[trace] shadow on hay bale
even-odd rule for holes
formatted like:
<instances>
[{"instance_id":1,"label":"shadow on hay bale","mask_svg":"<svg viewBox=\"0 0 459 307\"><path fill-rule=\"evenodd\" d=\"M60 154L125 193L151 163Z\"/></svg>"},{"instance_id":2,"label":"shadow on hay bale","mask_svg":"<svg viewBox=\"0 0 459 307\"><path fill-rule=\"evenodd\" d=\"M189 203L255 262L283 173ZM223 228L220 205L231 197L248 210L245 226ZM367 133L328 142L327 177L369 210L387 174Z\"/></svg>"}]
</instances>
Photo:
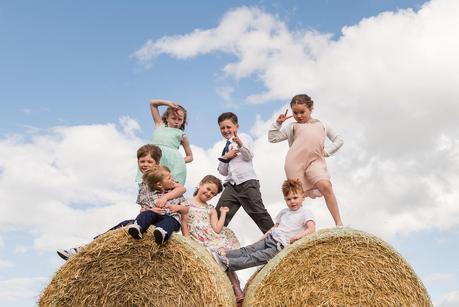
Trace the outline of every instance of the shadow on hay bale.
<instances>
[{"instance_id":1,"label":"shadow on hay bale","mask_svg":"<svg viewBox=\"0 0 459 307\"><path fill-rule=\"evenodd\" d=\"M364 232L347 228L335 229L322 230L312 235L306 237L293 244L282 251L248 281L245 292L244 306L432 306L430 298L424 286L410 266L397 251L380 239Z\"/></svg>"},{"instance_id":2,"label":"shadow on hay bale","mask_svg":"<svg viewBox=\"0 0 459 307\"><path fill-rule=\"evenodd\" d=\"M55 274L50 283L40 296L39 306L205 306L235 306L235 300L233 292L228 279L205 249L191 240L175 234L166 244L158 248L153 239L152 232L152 226L142 240L134 240L127 233L125 229L120 229L104 234L82 249L81 252L69 259Z\"/></svg>"}]
</instances>

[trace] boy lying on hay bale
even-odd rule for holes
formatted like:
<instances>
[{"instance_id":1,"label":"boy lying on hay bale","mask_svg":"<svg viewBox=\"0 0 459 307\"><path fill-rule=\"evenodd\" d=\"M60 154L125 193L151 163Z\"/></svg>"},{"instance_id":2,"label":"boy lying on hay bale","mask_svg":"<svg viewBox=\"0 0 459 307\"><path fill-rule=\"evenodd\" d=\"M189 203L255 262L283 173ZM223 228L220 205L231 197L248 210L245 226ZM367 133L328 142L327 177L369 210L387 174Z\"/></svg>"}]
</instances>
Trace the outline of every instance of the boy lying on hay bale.
<instances>
[{"instance_id":1,"label":"boy lying on hay bale","mask_svg":"<svg viewBox=\"0 0 459 307\"><path fill-rule=\"evenodd\" d=\"M173 235L167 244L158 247L153 238L153 229L151 226L143 240L132 240L125 229L120 229L109 232L99 237L66 262L56 273L47 287L43 292L39 300L39 306L203 306L203 304L215 306L235 306L235 300L230 282L206 250L195 242L179 235Z\"/></svg>"}]
</instances>

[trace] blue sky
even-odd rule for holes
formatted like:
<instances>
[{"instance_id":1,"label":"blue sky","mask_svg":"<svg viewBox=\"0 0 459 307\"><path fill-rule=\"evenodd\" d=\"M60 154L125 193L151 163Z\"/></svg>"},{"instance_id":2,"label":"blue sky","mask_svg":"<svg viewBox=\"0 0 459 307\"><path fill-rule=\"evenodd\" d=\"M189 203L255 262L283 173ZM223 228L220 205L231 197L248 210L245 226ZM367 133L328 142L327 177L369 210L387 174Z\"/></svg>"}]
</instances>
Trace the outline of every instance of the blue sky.
<instances>
[{"instance_id":1,"label":"blue sky","mask_svg":"<svg viewBox=\"0 0 459 307\"><path fill-rule=\"evenodd\" d=\"M376 234L392 244L410 263L424 282L437 306L459 305L459 272L456 260L459 256L458 198L459 166L458 98L457 21L453 13L459 5L451 0L419 1L291 1L166 2L138 1L134 4L120 1L4 1L0 3L0 230L0 305L29 307L62 262L54 250L84 243L119 220L135 214L135 149L150 140L153 125L147 105L150 98L165 98L179 102L189 110L189 124L187 130L196 160L188 166L187 188L191 189L205 173L215 173L215 161L222 144L215 117L228 109L240 115L241 130L251 134L255 141L255 164L267 208L273 215L283 207L278 188L283 175L283 160L287 144L267 144L266 130L294 93L307 92L316 100L314 116L327 120L344 137L345 145L328 163L345 224ZM245 244L258 238L257 230L243 214L238 214L232 225ZM322 200L309 201L322 227L333 226Z\"/></svg>"}]
</instances>

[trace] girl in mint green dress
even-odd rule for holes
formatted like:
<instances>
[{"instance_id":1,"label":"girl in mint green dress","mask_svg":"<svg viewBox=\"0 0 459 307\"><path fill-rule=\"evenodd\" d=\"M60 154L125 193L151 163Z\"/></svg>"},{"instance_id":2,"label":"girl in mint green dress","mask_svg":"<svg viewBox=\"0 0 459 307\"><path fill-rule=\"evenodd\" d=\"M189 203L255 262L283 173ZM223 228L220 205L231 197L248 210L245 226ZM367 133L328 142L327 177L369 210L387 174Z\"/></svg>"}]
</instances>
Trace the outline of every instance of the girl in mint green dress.
<instances>
[{"instance_id":1,"label":"girl in mint green dress","mask_svg":"<svg viewBox=\"0 0 459 307\"><path fill-rule=\"evenodd\" d=\"M186 176L186 167L185 163L189 163L193 160L193 156L188 138L184 132L186 121L187 111L182 106L170 101L155 99L157 100L151 100L150 105L151 113L155 124L155 128L152 139L152 144L156 145L162 149L162 155L160 164L169 168L174 179L176 181L185 186ZM167 106L166 110L161 116L158 109L159 106ZM185 153L185 157L178 151L181 144L183 146ZM141 177L138 176L138 181L141 181Z\"/></svg>"}]
</instances>

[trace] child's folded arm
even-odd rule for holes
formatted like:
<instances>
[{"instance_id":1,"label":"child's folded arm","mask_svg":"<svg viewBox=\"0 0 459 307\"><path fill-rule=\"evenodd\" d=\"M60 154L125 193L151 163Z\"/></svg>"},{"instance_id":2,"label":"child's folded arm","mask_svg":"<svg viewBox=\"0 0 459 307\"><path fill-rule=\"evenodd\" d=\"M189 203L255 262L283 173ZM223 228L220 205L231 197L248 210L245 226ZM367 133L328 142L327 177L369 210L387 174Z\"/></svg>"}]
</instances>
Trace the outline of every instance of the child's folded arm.
<instances>
[{"instance_id":1,"label":"child's folded arm","mask_svg":"<svg viewBox=\"0 0 459 307\"><path fill-rule=\"evenodd\" d=\"M212 229L217 233L220 233L224 226L225 219L226 217L226 213L228 212L228 208L226 207L221 207L220 210L220 218L218 218L218 215L216 209L214 208L211 209L210 217L210 221ZM222 209L225 208L227 209Z\"/></svg>"},{"instance_id":2,"label":"child's folded arm","mask_svg":"<svg viewBox=\"0 0 459 307\"><path fill-rule=\"evenodd\" d=\"M240 141L239 148L238 148L241 155L244 160L248 161L252 160L253 156L253 147L252 140L243 135L241 136L240 137Z\"/></svg>"},{"instance_id":3,"label":"child's folded arm","mask_svg":"<svg viewBox=\"0 0 459 307\"><path fill-rule=\"evenodd\" d=\"M308 220L305 224L305 229L302 231L293 236L290 240L290 243L292 243L297 240L307 235L312 233L315 232L315 222L312 220Z\"/></svg>"},{"instance_id":4,"label":"child's folded arm","mask_svg":"<svg viewBox=\"0 0 459 307\"><path fill-rule=\"evenodd\" d=\"M332 155L341 148L344 142L343 138L332 129L328 124L324 123L326 134L329 139L332 143L324 149L324 157L328 157Z\"/></svg>"},{"instance_id":5,"label":"child's folded arm","mask_svg":"<svg viewBox=\"0 0 459 307\"><path fill-rule=\"evenodd\" d=\"M178 183L175 183L174 189L173 189L166 193L162 196L155 202L156 206L162 207L163 206L166 204L167 200L170 200L181 197L186 191L186 188L182 185Z\"/></svg>"},{"instance_id":6,"label":"child's folded arm","mask_svg":"<svg viewBox=\"0 0 459 307\"><path fill-rule=\"evenodd\" d=\"M287 140L288 137L287 136L280 128L281 128L281 124L279 124L276 122L274 122L268 132L268 141L272 143L275 143Z\"/></svg>"}]
</instances>

